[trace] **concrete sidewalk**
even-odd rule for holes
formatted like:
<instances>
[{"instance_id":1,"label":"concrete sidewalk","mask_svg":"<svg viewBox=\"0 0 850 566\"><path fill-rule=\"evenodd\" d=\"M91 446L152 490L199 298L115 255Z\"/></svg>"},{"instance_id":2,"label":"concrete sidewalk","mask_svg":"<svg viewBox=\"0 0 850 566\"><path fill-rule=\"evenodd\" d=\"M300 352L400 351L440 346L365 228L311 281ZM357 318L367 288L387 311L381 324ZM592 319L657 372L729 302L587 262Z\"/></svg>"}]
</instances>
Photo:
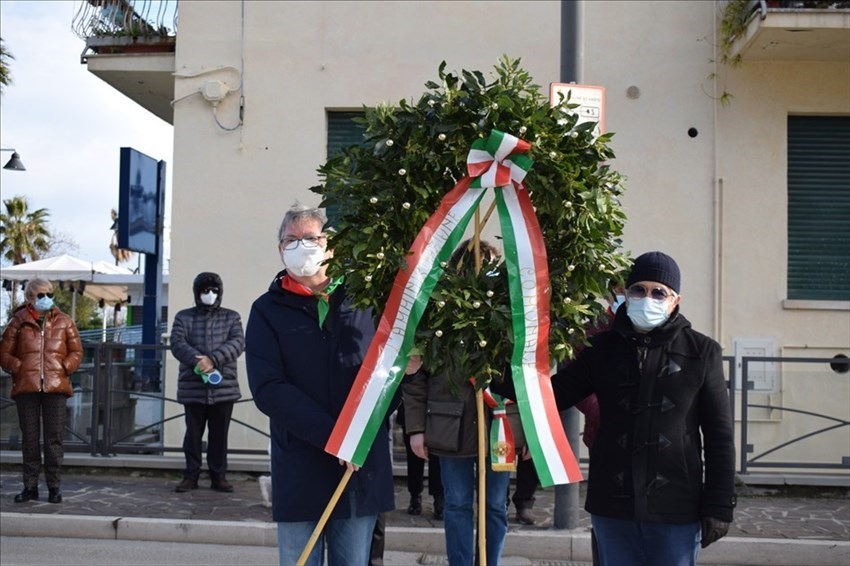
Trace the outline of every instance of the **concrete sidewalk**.
<instances>
[{"instance_id":1,"label":"concrete sidewalk","mask_svg":"<svg viewBox=\"0 0 850 566\"><path fill-rule=\"evenodd\" d=\"M46 487L42 484L40 501L17 504L12 499L22 489L19 466L7 456L0 472L0 532L5 536L53 536L242 545L276 546L276 526L271 520L271 510L263 506L256 472L231 473L228 477L237 489L231 495L210 490L208 479L202 478L200 489L181 495L173 491L181 476L177 470L115 468L101 467L109 461L103 458L99 467L66 466L63 478L64 503L57 505L46 503ZM728 536L701 553L701 564L723 564L840 566L850 565L850 495L845 487L793 489L742 487L735 519ZM570 531L553 529L554 489L538 490L534 511L540 520L536 526L525 526L514 521L514 508L510 510L511 523L504 552L507 564L550 564L587 563L591 562L588 514L580 512L581 528ZM403 477L396 479L396 510L387 514L386 548L397 564L445 564L442 522L432 519L431 498L423 496L423 515L411 516L406 513L408 498Z\"/></svg>"}]
</instances>

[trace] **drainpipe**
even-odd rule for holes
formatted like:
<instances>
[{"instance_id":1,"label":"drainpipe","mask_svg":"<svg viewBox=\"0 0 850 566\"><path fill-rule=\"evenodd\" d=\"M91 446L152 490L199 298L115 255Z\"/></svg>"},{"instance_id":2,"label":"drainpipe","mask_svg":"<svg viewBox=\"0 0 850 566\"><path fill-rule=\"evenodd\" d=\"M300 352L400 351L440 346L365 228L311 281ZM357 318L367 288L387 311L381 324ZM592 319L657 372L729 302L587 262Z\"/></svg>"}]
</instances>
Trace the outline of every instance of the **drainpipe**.
<instances>
[{"instance_id":1,"label":"drainpipe","mask_svg":"<svg viewBox=\"0 0 850 566\"><path fill-rule=\"evenodd\" d=\"M581 7L579 0L561 0L561 65L560 82L565 83L575 83L579 81L580 65L581 61L580 52L581 45L580 26ZM579 527L579 482L555 487L554 527L558 529L575 529ZM577 408L573 407L560 413L563 426L573 452L578 460L580 451L579 434L579 414Z\"/></svg>"}]
</instances>

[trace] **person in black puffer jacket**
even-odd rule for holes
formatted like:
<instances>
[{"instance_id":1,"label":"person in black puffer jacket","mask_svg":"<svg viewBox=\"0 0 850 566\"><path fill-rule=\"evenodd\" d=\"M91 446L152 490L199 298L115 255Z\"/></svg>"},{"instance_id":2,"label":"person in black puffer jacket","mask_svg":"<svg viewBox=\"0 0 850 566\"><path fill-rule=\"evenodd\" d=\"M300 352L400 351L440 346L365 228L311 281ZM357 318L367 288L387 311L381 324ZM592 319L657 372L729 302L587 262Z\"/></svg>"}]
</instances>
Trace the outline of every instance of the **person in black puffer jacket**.
<instances>
[{"instance_id":1,"label":"person in black puffer jacket","mask_svg":"<svg viewBox=\"0 0 850 566\"><path fill-rule=\"evenodd\" d=\"M202 439L205 427L209 427L207 457L212 489L224 492L233 492L233 486L226 480L228 432L234 405L241 396L237 373L237 359L243 352L245 343L241 318L236 311L221 307L223 288L221 277L217 273L203 272L196 276L193 285L195 306L177 312L171 332L171 352L180 361L177 396L177 401L184 405L186 428L183 445L186 461L183 480L176 488L177 493L197 489L202 460ZM216 384L216 371L221 374L221 382Z\"/></svg>"},{"instance_id":2,"label":"person in black puffer jacket","mask_svg":"<svg viewBox=\"0 0 850 566\"><path fill-rule=\"evenodd\" d=\"M598 398L601 425L590 453L590 469L586 505L597 540L601 566L695 565L700 546L705 547L727 534L736 501L734 472L735 450L729 395L723 371L720 344L691 328L691 324L679 311L680 272L675 260L660 252L650 252L637 257L626 282L626 304L617 310L611 330L598 333L572 363L565 364L551 379L558 407L563 410L594 392Z\"/></svg>"}]
</instances>

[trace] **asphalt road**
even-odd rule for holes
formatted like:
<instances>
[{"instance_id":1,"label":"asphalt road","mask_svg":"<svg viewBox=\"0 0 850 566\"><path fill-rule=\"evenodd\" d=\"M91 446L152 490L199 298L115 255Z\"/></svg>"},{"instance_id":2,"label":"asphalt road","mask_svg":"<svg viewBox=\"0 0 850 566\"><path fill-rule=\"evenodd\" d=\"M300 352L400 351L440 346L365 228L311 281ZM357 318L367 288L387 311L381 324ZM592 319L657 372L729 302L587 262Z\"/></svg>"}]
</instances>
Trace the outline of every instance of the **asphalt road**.
<instances>
[{"instance_id":1,"label":"asphalt road","mask_svg":"<svg viewBox=\"0 0 850 566\"><path fill-rule=\"evenodd\" d=\"M230 566L278 566L277 547L150 542L139 541L42 537L10 537L0 536L0 565L5 566ZM446 557L427 554L387 551L384 558L384 566L448 565ZM521 557L504 557L500 566L590 566L590 563L546 560L541 562ZM741 566L745 565L726 564L725 566Z\"/></svg>"}]
</instances>

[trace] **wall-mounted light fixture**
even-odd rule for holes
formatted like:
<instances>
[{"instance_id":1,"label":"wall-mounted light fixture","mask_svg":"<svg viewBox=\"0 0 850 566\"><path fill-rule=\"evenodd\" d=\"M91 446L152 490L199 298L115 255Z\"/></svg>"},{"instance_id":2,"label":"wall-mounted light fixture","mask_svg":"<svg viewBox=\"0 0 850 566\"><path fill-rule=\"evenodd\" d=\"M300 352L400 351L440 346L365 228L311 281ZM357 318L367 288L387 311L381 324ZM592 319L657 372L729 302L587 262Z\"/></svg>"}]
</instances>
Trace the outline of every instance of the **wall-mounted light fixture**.
<instances>
[{"instance_id":1,"label":"wall-mounted light fixture","mask_svg":"<svg viewBox=\"0 0 850 566\"><path fill-rule=\"evenodd\" d=\"M17 171L26 171L26 169L21 161L20 156L15 149L11 148L0 148L0 151L11 151L12 155L10 159L2 169Z\"/></svg>"}]
</instances>

